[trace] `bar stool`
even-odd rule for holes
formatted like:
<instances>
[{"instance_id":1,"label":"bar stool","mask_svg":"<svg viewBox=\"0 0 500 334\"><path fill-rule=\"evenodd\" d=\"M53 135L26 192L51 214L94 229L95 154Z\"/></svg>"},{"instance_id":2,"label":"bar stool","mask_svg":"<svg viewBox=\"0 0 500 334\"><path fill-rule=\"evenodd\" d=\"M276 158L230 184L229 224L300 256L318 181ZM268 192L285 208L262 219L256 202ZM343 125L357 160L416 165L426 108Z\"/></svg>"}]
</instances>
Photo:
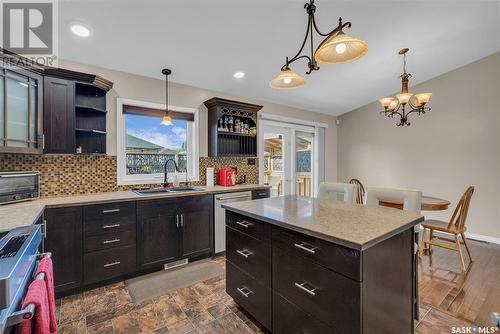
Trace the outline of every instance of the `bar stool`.
<instances>
[{"instance_id":1,"label":"bar stool","mask_svg":"<svg viewBox=\"0 0 500 334\"><path fill-rule=\"evenodd\" d=\"M352 184L326 182L322 182L319 186L319 199L328 199L335 200L337 195L342 194L344 203L355 203L356 186Z\"/></svg>"}]
</instances>

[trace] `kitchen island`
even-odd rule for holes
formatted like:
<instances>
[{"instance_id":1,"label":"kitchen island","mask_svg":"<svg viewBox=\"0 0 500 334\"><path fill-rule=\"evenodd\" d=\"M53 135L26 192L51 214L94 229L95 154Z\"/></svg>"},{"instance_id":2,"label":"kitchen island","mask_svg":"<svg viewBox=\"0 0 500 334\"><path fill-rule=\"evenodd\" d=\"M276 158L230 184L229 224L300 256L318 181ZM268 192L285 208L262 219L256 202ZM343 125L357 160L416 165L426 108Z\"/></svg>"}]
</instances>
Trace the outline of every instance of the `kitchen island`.
<instances>
[{"instance_id":1,"label":"kitchen island","mask_svg":"<svg viewBox=\"0 0 500 334\"><path fill-rule=\"evenodd\" d=\"M226 291L242 307L252 315L265 327L274 333L414 333L416 273L414 226L423 220L422 216L391 208L375 207L309 198L292 196L287 196L223 205L226 210L226 271Z\"/></svg>"}]
</instances>

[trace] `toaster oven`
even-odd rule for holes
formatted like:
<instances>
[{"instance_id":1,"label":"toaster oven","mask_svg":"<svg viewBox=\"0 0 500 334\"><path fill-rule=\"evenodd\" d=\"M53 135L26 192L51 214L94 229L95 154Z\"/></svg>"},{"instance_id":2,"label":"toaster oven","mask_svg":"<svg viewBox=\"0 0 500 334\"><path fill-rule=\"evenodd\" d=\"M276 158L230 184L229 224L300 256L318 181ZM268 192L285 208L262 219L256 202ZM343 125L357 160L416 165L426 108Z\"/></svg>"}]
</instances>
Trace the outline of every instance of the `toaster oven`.
<instances>
[{"instance_id":1,"label":"toaster oven","mask_svg":"<svg viewBox=\"0 0 500 334\"><path fill-rule=\"evenodd\" d=\"M39 172L0 172L0 205L9 203L35 199L40 197L40 176Z\"/></svg>"}]
</instances>

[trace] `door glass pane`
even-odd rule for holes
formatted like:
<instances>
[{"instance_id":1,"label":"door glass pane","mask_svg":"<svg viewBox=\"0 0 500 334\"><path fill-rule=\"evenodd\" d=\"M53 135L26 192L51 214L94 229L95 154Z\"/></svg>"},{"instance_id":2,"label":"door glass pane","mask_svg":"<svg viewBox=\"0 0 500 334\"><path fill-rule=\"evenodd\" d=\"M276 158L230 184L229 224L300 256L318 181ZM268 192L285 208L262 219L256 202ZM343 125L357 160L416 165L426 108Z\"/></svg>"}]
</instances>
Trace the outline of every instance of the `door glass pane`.
<instances>
[{"instance_id":1,"label":"door glass pane","mask_svg":"<svg viewBox=\"0 0 500 334\"><path fill-rule=\"evenodd\" d=\"M28 84L24 82L21 82L7 77L7 135L9 139L14 139L28 141L28 95L29 91ZM17 147L28 147L28 143L9 140L8 142L8 146Z\"/></svg>"},{"instance_id":2,"label":"door glass pane","mask_svg":"<svg viewBox=\"0 0 500 334\"><path fill-rule=\"evenodd\" d=\"M264 183L271 185L271 197L283 196L284 191L283 187L284 169L284 152L283 150L284 146L283 137L281 134L269 133L264 133Z\"/></svg>"},{"instance_id":3,"label":"door glass pane","mask_svg":"<svg viewBox=\"0 0 500 334\"><path fill-rule=\"evenodd\" d=\"M296 181L296 195L311 197L313 193L312 190L312 184L313 180L312 176L313 166L313 140L314 134L310 133L300 132L297 131L295 137L295 141Z\"/></svg>"},{"instance_id":4,"label":"door glass pane","mask_svg":"<svg viewBox=\"0 0 500 334\"><path fill-rule=\"evenodd\" d=\"M4 138L4 90L4 78L0 76L0 146L4 146L4 142L3 142L2 138Z\"/></svg>"},{"instance_id":5,"label":"door glass pane","mask_svg":"<svg viewBox=\"0 0 500 334\"><path fill-rule=\"evenodd\" d=\"M30 132L30 140L35 141L37 140L37 96L36 92L37 88L36 86L30 86L30 126L29 124ZM30 147L35 148L37 147L37 144L31 142Z\"/></svg>"}]
</instances>

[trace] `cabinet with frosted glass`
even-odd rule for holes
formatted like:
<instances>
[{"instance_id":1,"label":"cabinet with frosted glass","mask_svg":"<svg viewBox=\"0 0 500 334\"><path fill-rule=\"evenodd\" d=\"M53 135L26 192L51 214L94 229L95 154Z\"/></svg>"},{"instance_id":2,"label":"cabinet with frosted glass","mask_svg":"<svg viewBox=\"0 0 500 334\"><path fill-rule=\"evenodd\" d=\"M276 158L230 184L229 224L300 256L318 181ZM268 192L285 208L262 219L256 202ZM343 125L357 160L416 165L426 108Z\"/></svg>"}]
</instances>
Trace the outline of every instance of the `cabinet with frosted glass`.
<instances>
[{"instance_id":1,"label":"cabinet with frosted glass","mask_svg":"<svg viewBox=\"0 0 500 334\"><path fill-rule=\"evenodd\" d=\"M12 66L7 66L0 62L0 153L42 153L42 125L43 79L41 75Z\"/></svg>"}]
</instances>

